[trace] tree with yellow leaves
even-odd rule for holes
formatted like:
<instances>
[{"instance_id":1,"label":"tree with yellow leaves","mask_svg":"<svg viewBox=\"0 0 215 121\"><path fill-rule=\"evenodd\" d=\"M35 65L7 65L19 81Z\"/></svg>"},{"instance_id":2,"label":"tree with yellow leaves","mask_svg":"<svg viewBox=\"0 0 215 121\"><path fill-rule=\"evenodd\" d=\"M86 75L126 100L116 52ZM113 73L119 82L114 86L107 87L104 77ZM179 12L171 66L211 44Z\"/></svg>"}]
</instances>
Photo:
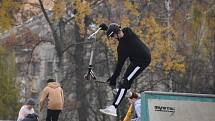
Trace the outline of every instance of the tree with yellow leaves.
<instances>
[{"instance_id":1,"label":"tree with yellow leaves","mask_svg":"<svg viewBox=\"0 0 215 121\"><path fill-rule=\"evenodd\" d=\"M4 31L9 29L14 23L15 25L16 20L15 22L14 16L18 11L20 9L21 5L18 0L1 0L0 3L0 33Z\"/></svg>"},{"instance_id":2,"label":"tree with yellow leaves","mask_svg":"<svg viewBox=\"0 0 215 121\"><path fill-rule=\"evenodd\" d=\"M152 61L151 68L152 70L156 70L157 65L162 65L163 70L167 72L171 70L175 70L180 72L184 72L185 66L184 68L183 61L183 57L178 53L177 52L175 47L174 46L176 40L175 35L176 37L175 32L173 28L163 27L158 24L155 20L155 18L151 15L143 17L141 17L140 5L137 1L137 3L129 1L130 0L126 0L123 2L125 7L124 11L128 14L122 14L120 20L122 20L118 23L120 23L122 27L130 26L134 28L135 31L143 41L147 43L151 49L152 53L152 57L153 63ZM116 51L116 47L108 41L104 41L109 47L113 49L112 52ZM169 36L166 35L171 35Z\"/></svg>"},{"instance_id":3,"label":"tree with yellow leaves","mask_svg":"<svg viewBox=\"0 0 215 121\"><path fill-rule=\"evenodd\" d=\"M14 119L15 116L17 116L17 113L19 109L19 102L20 100L19 89L15 81L16 75L16 70L15 57L15 53L11 50L8 48L3 48L1 45L0 47L0 98L0 119L6 120L9 119Z\"/></svg>"},{"instance_id":4,"label":"tree with yellow leaves","mask_svg":"<svg viewBox=\"0 0 215 121\"><path fill-rule=\"evenodd\" d=\"M206 91L213 89L215 86L212 86L209 82L208 78L213 78L214 81L215 77L209 73L214 73L214 19L214 15L215 5L214 1L209 1L203 2L199 0L192 2L191 10L189 19L187 20L187 24L189 27L186 31L187 45L189 49L187 53L186 54L186 63L188 68L187 71L186 75L184 77L188 82L186 84L190 86L189 91L194 92L198 92L199 90ZM209 87L205 88L201 85L206 85ZM215 81L212 82L215 83Z\"/></svg>"}]
</instances>

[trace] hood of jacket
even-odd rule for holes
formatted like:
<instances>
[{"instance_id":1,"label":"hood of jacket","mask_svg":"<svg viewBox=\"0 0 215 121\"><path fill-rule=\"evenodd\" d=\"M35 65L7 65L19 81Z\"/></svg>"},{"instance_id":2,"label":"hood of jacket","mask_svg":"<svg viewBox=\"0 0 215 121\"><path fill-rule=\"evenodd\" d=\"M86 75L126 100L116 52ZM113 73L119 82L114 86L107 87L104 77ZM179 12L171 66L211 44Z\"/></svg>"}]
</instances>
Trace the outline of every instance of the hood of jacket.
<instances>
[{"instance_id":1,"label":"hood of jacket","mask_svg":"<svg viewBox=\"0 0 215 121\"><path fill-rule=\"evenodd\" d=\"M56 82L50 82L49 84L48 82L48 87L52 88L56 88L60 87L60 84Z\"/></svg>"}]
</instances>

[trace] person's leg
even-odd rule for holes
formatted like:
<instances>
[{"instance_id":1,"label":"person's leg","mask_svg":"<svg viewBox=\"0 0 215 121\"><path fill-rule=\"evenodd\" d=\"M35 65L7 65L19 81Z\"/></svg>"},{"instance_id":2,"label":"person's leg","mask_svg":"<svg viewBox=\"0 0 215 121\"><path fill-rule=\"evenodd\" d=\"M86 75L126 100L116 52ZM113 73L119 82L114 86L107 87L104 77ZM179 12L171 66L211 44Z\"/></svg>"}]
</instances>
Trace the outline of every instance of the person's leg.
<instances>
[{"instance_id":1,"label":"person's leg","mask_svg":"<svg viewBox=\"0 0 215 121\"><path fill-rule=\"evenodd\" d=\"M133 81L145 68L139 66L135 64L131 63L127 69L125 75L124 73L123 82L120 84L119 89L115 98L113 102L113 105L117 108L121 102L125 95L128 89L130 89L131 86Z\"/></svg>"},{"instance_id":2,"label":"person's leg","mask_svg":"<svg viewBox=\"0 0 215 121\"><path fill-rule=\"evenodd\" d=\"M147 67L149 63L148 64L144 64L146 65L139 67L141 66L137 66L137 64L130 64L129 67L128 67L123 79L123 83L121 84L120 85L118 90L117 95L116 95L112 105L107 107L104 109L100 109L100 113L101 111L102 113L114 116L117 116L116 109L119 105L127 92L128 89L130 89L132 83L135 78Z\"/></svg>"},{"instance_id":3,"label":"person's leg","mask_svg":"<svg viewBox=\"0 0 215 121\"><path fill-rule=\"evenodd\" d=\"M59 115L61 111L62 110L53 110L53 112L52 121L58 121Z\"/></svg>"},{"instance_id":4,"label":"person's leg","mask_svg":"<svg viewBox=\"0 0 215 121\"><path fill-rule=\"evenodd\" d=\"M48 109L47 108L47 112L46 121L51 121L52 115L52 111Z\"/></svg>"}]
</instances>

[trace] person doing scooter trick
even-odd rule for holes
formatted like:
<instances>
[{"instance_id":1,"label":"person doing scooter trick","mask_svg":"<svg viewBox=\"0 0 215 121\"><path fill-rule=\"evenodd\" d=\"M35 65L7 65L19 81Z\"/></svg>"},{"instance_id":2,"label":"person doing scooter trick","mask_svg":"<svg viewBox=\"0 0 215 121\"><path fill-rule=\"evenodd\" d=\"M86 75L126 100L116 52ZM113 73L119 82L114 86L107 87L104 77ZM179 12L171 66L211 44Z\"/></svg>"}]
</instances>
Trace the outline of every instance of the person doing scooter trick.
<instances>
[{"instance_id":1,"label":"person doing scooter trick","mask_svg":"<svg viewBox=\"0 0 215 121\"><path fill-rule=\"evenodd\" d=\"M126 94L126 93L131 87L133 80L150 64L151 60L151 54L149 49L128 26L122 29L119 25L115 23L111 23L107 28L104 23L99 26L103 29L101 30L106 30L106 34L108 38L110 38L114 41L118 41L118 45L117 50L118 58L115 70L113 74L107 81L112 88L116 87L116 80L117 78L120 74L122 68L127 58L130 60L130 64L127 69L123 77L122 83L120 83L119 88L118 90L117 88L117 93L113 101L112 105L108 106L104 109L100 109L100 112L110 115L114 116L118 116L117 115L116 111L122 100Z\"/></svg>"}]
</instances>

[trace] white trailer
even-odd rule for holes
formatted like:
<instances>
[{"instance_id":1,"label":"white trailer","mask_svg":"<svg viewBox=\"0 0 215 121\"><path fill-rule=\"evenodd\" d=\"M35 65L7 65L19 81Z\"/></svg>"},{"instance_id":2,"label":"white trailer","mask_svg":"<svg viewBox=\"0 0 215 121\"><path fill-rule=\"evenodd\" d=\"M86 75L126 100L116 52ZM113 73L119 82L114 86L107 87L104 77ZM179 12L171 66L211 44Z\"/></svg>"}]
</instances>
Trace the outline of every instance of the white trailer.
<instances>
[{"instance_id":1,"label":"white trailer","mask_svg":"<svg viewBox=\"0 0 215 121\"><path fill-rule=\"evenodd\" d=\"M147 91L142 93L141 94L141 108L142 114L141 112L142 121L215 121L215 95L203 94L182 93L162 92Z\"/></svg>"}]
</instances>

